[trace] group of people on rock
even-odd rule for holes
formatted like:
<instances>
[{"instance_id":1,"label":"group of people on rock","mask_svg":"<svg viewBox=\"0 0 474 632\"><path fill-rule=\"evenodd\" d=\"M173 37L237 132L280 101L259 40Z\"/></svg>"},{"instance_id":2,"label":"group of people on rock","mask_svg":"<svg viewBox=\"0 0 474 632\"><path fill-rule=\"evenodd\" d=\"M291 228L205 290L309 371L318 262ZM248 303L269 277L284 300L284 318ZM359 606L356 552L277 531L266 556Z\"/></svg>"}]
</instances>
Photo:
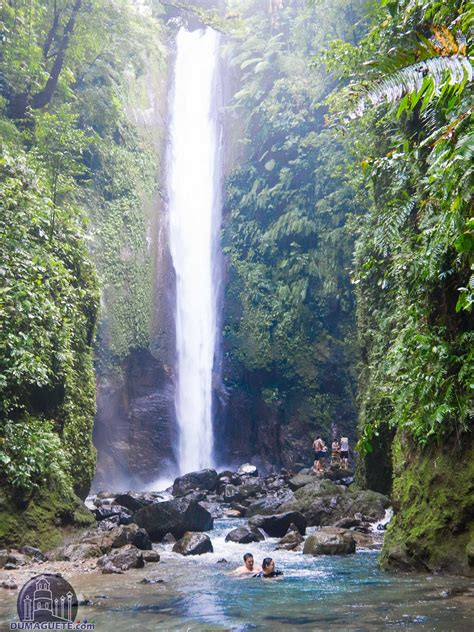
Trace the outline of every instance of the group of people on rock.
<instances>
[{"instance_id":1,"label":"group of people on rock","mask_svg":"<svg viewBox=\"0 0 474 632\"><path fill-rule=\"evenodd\" d=\"M261 567L255 564L253 554L249 553L245 553L243 557L244 564L233 571L232 570L232 575L257 577L260 578L274 578L283 576L283 572L275 569L275 563L273 559L269 557L263 559Z\"/></svg>"},{"instance_id":2,"label":"group of people on rock","mask_svg":"<svg viewBox=\"0 0 474 632\"><path fill-rule=\"evenodd\" d=\"M344 469L348 469L349 449L349 441L347 437L341 437L339 442L335 437L331 445L331 464L340 465ZM318 435L313 443L314 457L313 471L318 474L324 472L325 464L328 454L328 449L320 435Z\"/></svg>"}]
</instances>

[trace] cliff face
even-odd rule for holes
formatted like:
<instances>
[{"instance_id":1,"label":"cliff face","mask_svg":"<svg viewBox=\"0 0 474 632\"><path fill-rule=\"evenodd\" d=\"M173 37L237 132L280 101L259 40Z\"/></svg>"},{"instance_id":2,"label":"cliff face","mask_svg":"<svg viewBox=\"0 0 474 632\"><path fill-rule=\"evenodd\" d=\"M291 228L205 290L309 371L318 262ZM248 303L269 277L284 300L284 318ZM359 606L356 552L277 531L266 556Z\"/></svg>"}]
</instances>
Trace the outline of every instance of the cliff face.
<instances>
[{"instance_id":1,"label":"cliff face","mask_svg":"<svg viewBox=\"0 0 474 632\"><path fill-rule=\"evenodd\" d=\"M463 435L457 440L447 440L441 445L415 450L406 437L399 432L395 438L392 450L393 456L393 503L395 514L387 532L381 560L382 565L387 569L416 570L465 574L474 577L474 446L471 433Z\"/></svg>"}]
</instances>

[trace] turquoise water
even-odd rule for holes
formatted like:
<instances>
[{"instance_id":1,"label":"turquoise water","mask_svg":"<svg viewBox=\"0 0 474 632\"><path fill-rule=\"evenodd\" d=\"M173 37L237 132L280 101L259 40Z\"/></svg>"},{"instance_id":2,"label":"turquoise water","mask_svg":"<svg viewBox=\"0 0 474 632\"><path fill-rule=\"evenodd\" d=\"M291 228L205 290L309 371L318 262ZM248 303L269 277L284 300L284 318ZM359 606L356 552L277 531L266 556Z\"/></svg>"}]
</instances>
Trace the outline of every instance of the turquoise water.
<instances>
[{"instance_id":1,"label":"turquoise water","mask_svg":"<svg viewBox=\"0 0 474 632\"><path fill-rule=\"evenodd\" d=\"M378 551L362 551L350 556L323 556L315 558L296 552L274 551L276 540L271 538L260 544L240 545L224 542L225 533L245 522L237 520L220 520L210 534L215 550L213 554L186 558L173 554L169 545L158 547L162 556L161 563L120 575L92 574L66 577L80 594L92 599L93 605L79 607L78 618L94 620L97 629L112 632L166 630L175 631L288 631L292 630L311 631L341 630L354 631L397 630L472 631L474 618L474 588L467 578L418 575L393 575L382 572L377 566ZM246 577L241 579L229 575L247 550L253 552L257 562L269 554L276 560L277 568L284 571L284 580L264 580ZM4 625L14 617L16 595L1 591L0 621ZM141 584L143 578L162 579L165 583ZM218 562L223 557L227 562Z\"/></svg>"}]
</instances>

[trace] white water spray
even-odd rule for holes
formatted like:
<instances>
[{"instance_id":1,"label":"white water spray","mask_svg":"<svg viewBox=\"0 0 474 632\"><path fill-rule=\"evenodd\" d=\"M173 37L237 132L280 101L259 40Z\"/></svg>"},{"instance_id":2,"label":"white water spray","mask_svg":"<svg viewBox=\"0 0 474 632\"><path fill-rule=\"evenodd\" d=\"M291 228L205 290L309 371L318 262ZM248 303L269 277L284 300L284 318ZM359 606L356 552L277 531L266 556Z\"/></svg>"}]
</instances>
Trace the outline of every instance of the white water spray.
<instances>
[{"instance_id":1,"label":"white water spray","mask_svg":"<svg viewBox=\"0 0 474 632\"><path fill-rule=\"evenodd\" d=\"M168 184L170 227L170 248L176 276L176 336L177 366L176 413L180 432L178 460L181 473L212 466L213 443L212 420L212 374L216 341L216 269L221 210L220 136L217 113L216 87L218 76L218 34L210 28L189 32L182 27L178 33L174 89L171 108L171 141L168 172Z\"/></svg>"}]
</instances>

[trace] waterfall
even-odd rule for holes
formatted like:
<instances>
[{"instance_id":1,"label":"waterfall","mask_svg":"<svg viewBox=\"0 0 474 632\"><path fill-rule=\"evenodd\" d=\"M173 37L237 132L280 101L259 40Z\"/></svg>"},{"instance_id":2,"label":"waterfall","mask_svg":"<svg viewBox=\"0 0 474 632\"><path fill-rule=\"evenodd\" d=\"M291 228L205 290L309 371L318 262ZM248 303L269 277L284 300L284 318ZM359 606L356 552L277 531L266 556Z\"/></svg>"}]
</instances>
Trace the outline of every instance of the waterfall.
<instances>
[{"instance_id":1,"label":"waterfall","mask_svg":"<svg viewBox=\"0 0 474 632\"><path fill-rule=\"evenodd\" d=\"M168 160L168 186L170 229L170 249L176 276L176 313L175 317L177 377L175 404L180 435L179 439L178 462L181 473L212 466L213 456L212 401L212 378L216 341L217 319L216 281L219 247L221 189L220 130L217 110L218 82L218 34L210 28L189 32L181 27L177 37L177 49L171 110L170 145Z\"/></svg>"}]
</instances>

